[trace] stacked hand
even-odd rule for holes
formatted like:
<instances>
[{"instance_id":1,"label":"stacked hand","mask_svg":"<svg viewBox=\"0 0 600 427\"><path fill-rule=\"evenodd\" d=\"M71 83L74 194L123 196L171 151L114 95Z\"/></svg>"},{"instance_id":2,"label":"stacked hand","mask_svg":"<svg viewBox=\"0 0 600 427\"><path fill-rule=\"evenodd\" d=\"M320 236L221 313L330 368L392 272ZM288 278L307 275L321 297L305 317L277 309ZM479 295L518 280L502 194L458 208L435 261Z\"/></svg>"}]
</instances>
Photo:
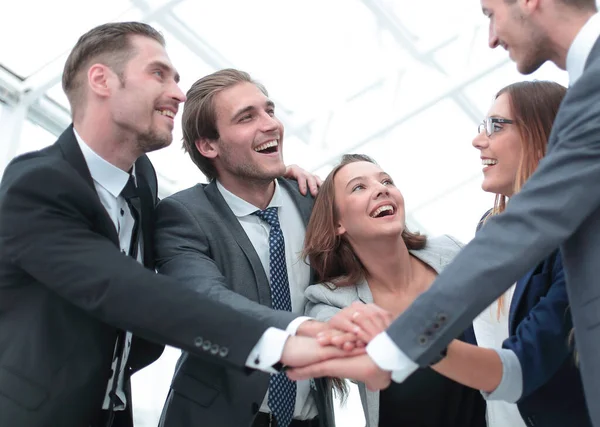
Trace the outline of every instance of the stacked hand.
<instances>
[{"instance_id":1,"label":"stacked hand","mask_svg":"<svg viewBox=\"0 0 600 427\"><path fill-rule=\"evenodd\" d=\"M301 364L296 360L291 360L292 363L284 363L295 368L288 371L288 377L293 380L300 380L327 376L352 379L365 383L370 390L379 390L388 387L391 381L391 373L380 369L364 351L365 344L389 326L393 319L392 315L386 311L373 304L354 303L349 307L342 310L326 324L319 322L308 321L303 324L314 323L306 326L305 331L315 332L320 349L309 349L315 352L312 358L304 357ZM290 359L297 356L288 355Z\"/></svg>"}]
</instances>

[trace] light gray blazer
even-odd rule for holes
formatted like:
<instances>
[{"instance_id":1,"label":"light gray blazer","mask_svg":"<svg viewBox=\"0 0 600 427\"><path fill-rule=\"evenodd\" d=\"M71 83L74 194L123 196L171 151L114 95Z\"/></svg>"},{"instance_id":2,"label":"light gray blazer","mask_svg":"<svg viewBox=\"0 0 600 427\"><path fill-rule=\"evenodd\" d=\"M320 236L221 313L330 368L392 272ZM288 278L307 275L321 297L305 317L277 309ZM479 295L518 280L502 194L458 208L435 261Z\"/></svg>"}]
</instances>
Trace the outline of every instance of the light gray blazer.
<instances>
[{"instance_id":1,"label":"light gray blazer","mask_svg":"<svg viewBox=\"0 0 600 427\"><path fill-rule=\"evenodd\" d=\"M338 288L329 283L313 285L307 288L305 295L308 300L305 313L306 315L321 321L326 321L330 319L342 309L357 301L365 303L373 303L373 297L366 280L354 286L347 286ZM435 238L428 239L426 246L423 250L410 250L412 254L431 267L439 274L444 267L449 264L462 247L461 243L449 236L445 235ZM367 427L377 427L379 419L379 392L368 391L364 383L358 383L359 390Z\"/></svg>"}]
</instances>

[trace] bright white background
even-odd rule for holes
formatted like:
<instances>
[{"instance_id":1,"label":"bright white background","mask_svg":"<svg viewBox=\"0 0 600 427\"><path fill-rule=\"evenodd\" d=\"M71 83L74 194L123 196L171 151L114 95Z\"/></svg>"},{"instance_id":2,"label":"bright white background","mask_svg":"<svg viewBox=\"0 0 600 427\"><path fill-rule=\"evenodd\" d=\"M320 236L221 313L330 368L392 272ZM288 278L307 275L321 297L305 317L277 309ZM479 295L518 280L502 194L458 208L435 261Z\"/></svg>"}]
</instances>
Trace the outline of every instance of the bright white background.
<instances>
[{"instance_id":1,"label":"bright white background","mask_svg":"<svg viewBox=\"0 0 600 427\"><path fill-rule=\"evenodd\" d=\"M181 86L184 91L199 77L221 68L232 66L249 72L267 87L287 130L283 149L287 163L296 163L324 177L343 152L369 153L390 173L405 196L409 226L429 234L449 233L466 242L472 238L478 218L491 206L494 196L480 191L481 169L478 152L470 143L496 92L506 84L525 79L549 79L567 85L566 73L549 64L531 76L520 76L504 51L487 48L487 24L477 0L303 0L230 0L208 1L176 0L105 0L99 3L87 0L22 0L2 3L0 18L0 145L0 173L12 156L48 145L69 121L68 105L60 87L60 73L69 50L81 34L96 25L109 21L144 20L164 32L170 57L182 76ZM135 412L141 427L156 425L179 351L167 348L161 360L134 377ZM159 184L163 196L205 179L181 150L181 130L177 123L173 146L150 155L159 173ZM345 408L338 410L338 426L350 427L365 425L357 394L353 392Z\"/></svg>"}]
</instances>

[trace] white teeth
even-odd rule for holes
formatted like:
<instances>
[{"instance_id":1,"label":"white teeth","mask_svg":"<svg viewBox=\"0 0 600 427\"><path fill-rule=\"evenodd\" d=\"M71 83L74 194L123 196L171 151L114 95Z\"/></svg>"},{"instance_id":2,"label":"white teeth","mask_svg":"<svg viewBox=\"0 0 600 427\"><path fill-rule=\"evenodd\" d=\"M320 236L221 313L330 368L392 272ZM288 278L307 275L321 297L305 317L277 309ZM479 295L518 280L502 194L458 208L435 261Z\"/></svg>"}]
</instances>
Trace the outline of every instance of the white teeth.
<instances>
[{"instance_id":1,"label":"white teeth","mask_svg":"<svg viewBox=\"0 0 600 427\"><path fill-rule=\"evenodd\" d=\"M169 110L156 110L159 114L173 118L175 117L175 113Z\"/></svg>"},{"instance_id":2,"label":"white teeth","mask_svg":"<svg viewBox=\"0 0 600 427\"><path fill-rule=\"evenodd\" d=\"M273 147L277 147L278 145L278 140L274 140L262 144L258 146L254 149L257 152L259 152L267 149Z\"/></svg>"},{"instance_id":3,"label":"white teeth","mask_svg":"<svg viewBox=\"0 0 600 427\"><path fill-rule=\"evenodd\" d=\"M497 160L489 159L482 159L482 164L485 165L494 165L498 163Z\"/></svg>"},{"instance_id":4,"label":"white teeth","mask_svg":"<svg viewBox=\"0 0 600 427\"><path fill-rule=\"evenodd\" d=\"M385 211L389 211L393 213L394 209L393 206L389 205L385 205L380 207L370 215L374 218L376 217L380 214Z\"/></svg>"}]
</instances>

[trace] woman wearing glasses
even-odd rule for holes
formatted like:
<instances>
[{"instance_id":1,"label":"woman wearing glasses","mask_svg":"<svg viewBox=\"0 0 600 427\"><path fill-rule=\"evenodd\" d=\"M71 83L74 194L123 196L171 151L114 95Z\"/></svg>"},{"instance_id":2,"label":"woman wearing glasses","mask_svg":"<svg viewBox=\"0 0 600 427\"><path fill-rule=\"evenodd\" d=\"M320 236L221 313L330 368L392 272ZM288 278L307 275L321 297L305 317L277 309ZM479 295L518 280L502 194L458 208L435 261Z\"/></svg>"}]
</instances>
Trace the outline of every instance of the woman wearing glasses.
<instances>
[{"instance_id":1,"label":"woman wearing glasses","mask_svg":"<svg viewBox=\"0 0 600 427\"><path fill-rule=\"evenodd\" d=\"M569 339L572 326L561 258L558 249L523 277L491 306L479 315L474 324L476 342L480 347L455 342L448 348L447 357L433 368L456 381L481 390L487 401L488 427L519 426L591 426L585 403L582 385ZM484 176L482 187L484 191L496 194L494 207L484 215L478 227L485 226L486 219L503 211L508 200L519 191L535 170L545 154L550 131L566 89L553 82L533 81L512 84L499 91L486 119L480 125L473 146L480 150Z\"/></svg>"},{"instance_id":2,"label":"woman wearing glasses","mask_svg":"<svg viewBox=\"0 0 600 427\"><path fill-rule=\"evenodd\" d=\"M480 315L474 322L474 334L468 330L464 333L467 343L456 339L448 346L446 356L431 368L449 379L481 391L488 403L487 423L491 427L516 427L521 426L562 427L566 426L591 427L585 403L582 385L569 338L572 327L561 259L558 250L516 282L514 287ZM509 198L521 189L545 154L547 142L559 105L565 94L565 88L555 83L534 81L517 83L506 87L499 92L472 145L481 151L484 177L482 186L484 191L496 194L496 203L479 224L485 227L485 218L502 212ZM317 318L330 317L351 304L352 289L347 287L328 288L322 284L307 287L306 294L310 302L307 313ZM315 204L315 209L307 230L306 252L312 261L325 257L333 258L342 246L326 251L313 244L309 231L321 199L328 196L322 189ZM391 297L373 301L390 312ZM354 237L353 244L358 247L368 241L368 232L361 237ZM355 285L367 295L375 294L367 286ZM375 406L369 402L368 396L363 399L367 412ZM378 272L381 266L375 265L371 270ZM314 237L328 233L313 232ZM362 316L357 325L368 319ZM353 298L368 302L368 298ZM431 412L440 410L431 406ZM407 386L406 382L395 386ZM369 330L373 332L373 322Z\"/></svg>"}]
</instances>

